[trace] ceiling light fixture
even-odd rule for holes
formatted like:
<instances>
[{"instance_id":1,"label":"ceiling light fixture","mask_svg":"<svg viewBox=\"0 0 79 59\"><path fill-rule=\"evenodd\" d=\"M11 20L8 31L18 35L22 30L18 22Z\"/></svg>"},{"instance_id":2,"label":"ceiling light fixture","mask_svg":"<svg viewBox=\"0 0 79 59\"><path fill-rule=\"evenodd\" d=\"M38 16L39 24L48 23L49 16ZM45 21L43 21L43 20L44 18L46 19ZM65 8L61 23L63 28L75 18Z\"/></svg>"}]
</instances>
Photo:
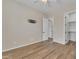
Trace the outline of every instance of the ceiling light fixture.
<instances>
[{"instance_id":1,"label":"ceiling light fixture","mask_svg":"<svg viewBox=\"0 0 79 59\"><path fill-rule=\"evenodd\" d=\"M47 4L48 0L40 0L44 3Z\"/></svg>"},{"instance_id":2,"label":"ceiling light fixture","mask_svg":"<svg viewBox=\"0 0 79 59\"><path fill-rule=\"evenodd\" d=\"M52 5L52 3L56 3L58 1L56 0L34 0L34 3L37 3L43 6L48 7Z\"/></svg>"}]
</instances>

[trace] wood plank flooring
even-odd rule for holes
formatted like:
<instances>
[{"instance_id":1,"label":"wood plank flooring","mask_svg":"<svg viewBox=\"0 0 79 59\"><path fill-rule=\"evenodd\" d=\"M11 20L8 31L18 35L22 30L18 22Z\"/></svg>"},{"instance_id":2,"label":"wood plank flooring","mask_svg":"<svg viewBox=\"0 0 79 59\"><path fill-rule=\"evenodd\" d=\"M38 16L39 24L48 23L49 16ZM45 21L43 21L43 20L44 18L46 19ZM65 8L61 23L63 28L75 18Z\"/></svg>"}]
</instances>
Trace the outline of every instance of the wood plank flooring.
<instances>
[{"instance_id":1,"label":"wood plank flooring","mask_svg":"<svg viewBox=\"0 0 79 59\"><path fill-rule=\"evenodd\" d=\"M75 53L76 47L74 42L70 42L66 45L64 45L52 42L53 41L43 41L45 42L41 42L34 44L24 47L16 49L11 51L5 52L3 54L3 59L76 59L75 55L77 55Z\"/></svg>"}]
</instances>

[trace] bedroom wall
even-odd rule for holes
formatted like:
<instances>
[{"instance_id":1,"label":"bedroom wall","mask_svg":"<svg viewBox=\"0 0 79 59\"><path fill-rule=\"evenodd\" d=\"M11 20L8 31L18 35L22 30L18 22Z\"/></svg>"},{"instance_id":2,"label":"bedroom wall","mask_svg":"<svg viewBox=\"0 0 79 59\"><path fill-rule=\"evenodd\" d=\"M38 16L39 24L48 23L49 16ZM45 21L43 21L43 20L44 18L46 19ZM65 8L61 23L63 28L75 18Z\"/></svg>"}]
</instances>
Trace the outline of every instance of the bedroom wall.
<instances>
[{"instance_id":1,"label":"bedroom wall","mask_svg":"<svg viewBox=\"0 0 79 59\"><path fill-rule=\"evenodd\" d=\"M59 13L55 15L54 16L54 24L53 37L54 37L53 41L58 43L65 44L65 24L64 26L65 22L64 21L64 17L63 13Z\"/></svg>"},{"instance_id":2,"label":"bedroom wall","mask_svg":"<svg viewBox=\"0 0 79 59\"><path fill-rule=\"evenodd\" d=\"M13 0L3 0L3 32L2 36L3 34L3 40L2 38L3 42L3 51L9 50L15 48L28 45L36 42L42 41L42 21L44 15L46 15L36 10L25 5L19 3ZM46 13L47 16L52 16L50 17L54 16L54 23L53 28L54 26L53 31L54 29L53 34L54 42L56 42L64 44L65 42L65 32L64 19L64 15L65 13L75 9L76 8L72 8L73 6L70 8L65 8L70 10L66 11L61 8L59 6L58 9L52 10L51 11ZM37 21L37 23L35 24L28 23L28 21L26 21L30 18L31 18Z\"/></svg>"},{"instance_id":3,"label":"bedroom wall","mask_svg":"<svg viewBox=\"0 0 79 59\"><path fill-rule=\"evenodd\" d=\"M2 19L3 23L3 40L2 38L3 44L3 49L2 50L4 51L12 49L23 46L31 44L37 42L42 41L42 23L43 13L40 12L36 10L26 6L22 4L18 3L13 0L3 0L3 21ZM35 24L30 23L29 24L28 19L32 19L36 20L37 23Z\"/></svg>"}]
</instances>

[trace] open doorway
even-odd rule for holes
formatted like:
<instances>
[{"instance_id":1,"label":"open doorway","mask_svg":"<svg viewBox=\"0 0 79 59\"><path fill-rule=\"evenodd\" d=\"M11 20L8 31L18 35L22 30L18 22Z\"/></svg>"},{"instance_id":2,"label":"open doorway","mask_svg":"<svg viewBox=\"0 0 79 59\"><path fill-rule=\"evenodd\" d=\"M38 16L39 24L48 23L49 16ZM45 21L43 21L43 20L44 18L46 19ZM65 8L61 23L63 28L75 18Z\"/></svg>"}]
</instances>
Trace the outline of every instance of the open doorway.
<instances>
[{"instance_id":1,"label":"open doorway","mask_svg":"<svg viewBox=\"0 0 79 59\"><path fill-rule=\"evenodd\" d=\"M54 19L55 18L48 17L44 17L43 20L43 40L53 40L53 27L54 21L53 23Z\"/></svg>"}]
</instances>

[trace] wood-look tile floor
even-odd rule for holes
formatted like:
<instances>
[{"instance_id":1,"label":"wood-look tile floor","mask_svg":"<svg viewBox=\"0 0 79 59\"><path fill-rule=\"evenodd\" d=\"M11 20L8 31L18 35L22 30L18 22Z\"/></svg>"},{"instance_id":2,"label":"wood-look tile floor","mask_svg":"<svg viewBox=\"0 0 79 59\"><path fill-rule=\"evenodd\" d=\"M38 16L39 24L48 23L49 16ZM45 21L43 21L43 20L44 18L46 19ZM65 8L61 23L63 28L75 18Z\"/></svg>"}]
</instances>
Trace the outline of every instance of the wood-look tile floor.
<instances>
[{"instance_id":1,"label":"wood-look tile floor","mask_svg":"<svg viewBox=\"0 0 79 59\"><path fill-rule=\"evenodd\" d=\"M56 43L54 43L51 41L46 41L42 42L34 44L24 47L16 49L11 51L5 52L3 54L3 59L76 59L76 55L75 57L76 54L75 53L76 47L74 42L69 42L68 44L64 45Z\"/></svg>"}]
</instances>

